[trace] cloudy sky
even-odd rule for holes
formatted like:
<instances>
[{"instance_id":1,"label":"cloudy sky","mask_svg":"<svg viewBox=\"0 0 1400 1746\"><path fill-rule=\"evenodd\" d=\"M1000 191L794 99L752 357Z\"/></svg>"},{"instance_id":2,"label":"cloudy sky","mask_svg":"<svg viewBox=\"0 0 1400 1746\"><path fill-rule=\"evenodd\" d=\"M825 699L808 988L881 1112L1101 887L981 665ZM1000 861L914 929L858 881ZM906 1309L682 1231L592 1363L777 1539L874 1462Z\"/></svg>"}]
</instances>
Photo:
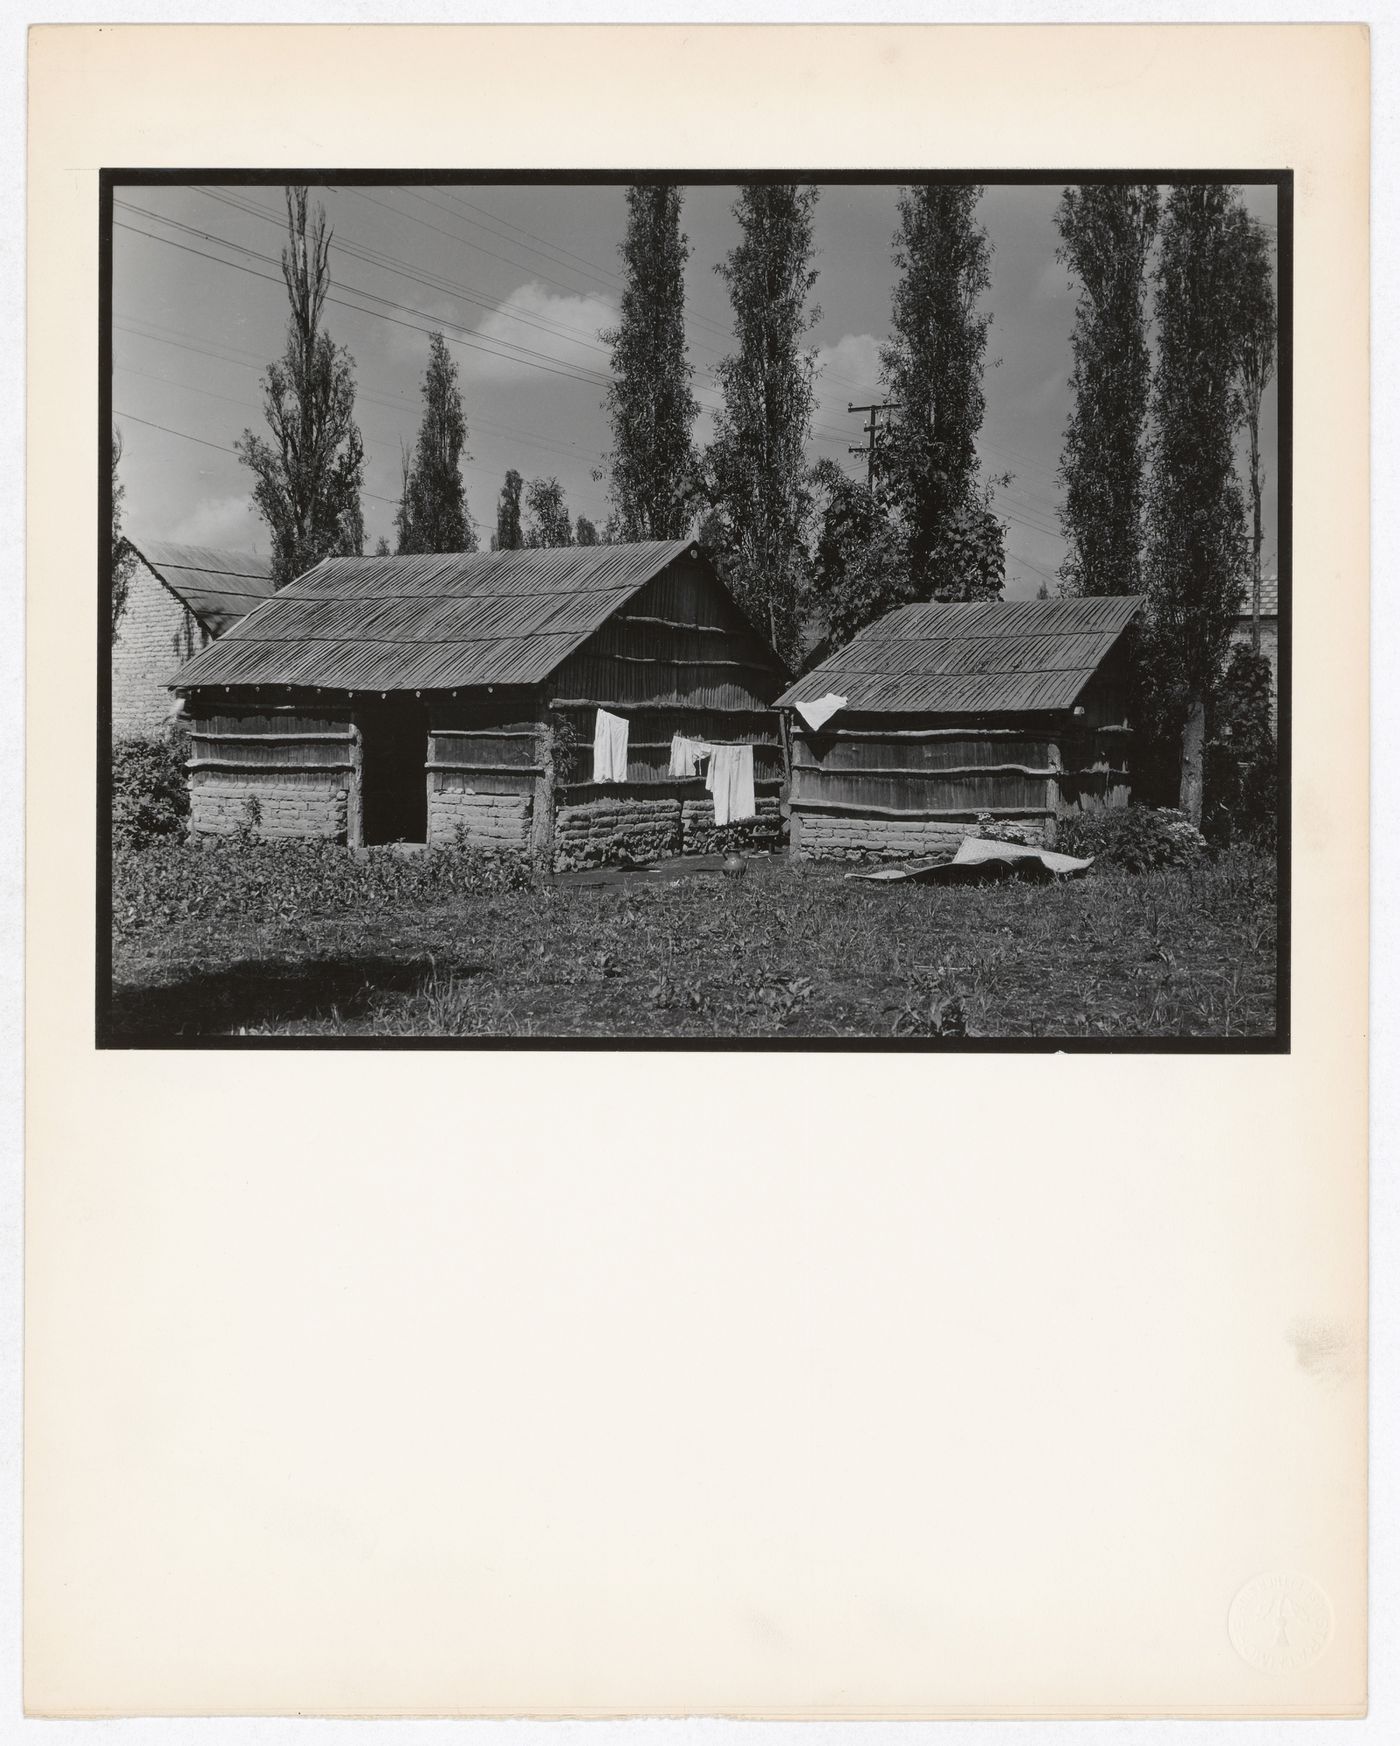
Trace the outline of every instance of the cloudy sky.
<instances>
[{"instance_id":1,"label":"cloudy sky","mask_svg":"<svg viewBox=\"0 0 1400 1746\"><path fill-rule=\"evenodd\" d=\"M486 544L505 470L560 479L572 513L607 519L606 483L593 479L609 443L604 401L609 357L597 334L616 320L625 207L622 187L349 186L319 190L334 234L328 329L355 357L358 415L367 453L364 506L368 549L392 527L400 480L400 446L416 434L428 331L441 326L458 366L469 429L466 497ZM113 405L124 443L125 527L132 536L267 552L269 534L249 502L250 476L230 450L245 427L263 431L259 374L283 344L288 305L277 262L286 227L280 187L118 187L113 246ZM1055 257L1057 187L988 186L980 208L993 248L982 455L987 472L1014 476L995 498L1007 530L1007 596L1026 597L1054 578L1065 549L1057 530L1055 474L1067 412L1073 289ZM825 185L816 210L819 399L810 457L831 456L859 474L862 414L847 413L848 403L878 399L877 349L888 334L896 187ZM687 324L703 444L712 433L716 362L731 348L727 295L714 267L736 240L733 186L688 188L682 214L692 251L687 271ZM1265 403L1265 569L1276 562L1276 402L1272 388ZM1276 223L1275 190L1246 189L1248 207L1267 224Z\"/></svg>"}]
</instances>

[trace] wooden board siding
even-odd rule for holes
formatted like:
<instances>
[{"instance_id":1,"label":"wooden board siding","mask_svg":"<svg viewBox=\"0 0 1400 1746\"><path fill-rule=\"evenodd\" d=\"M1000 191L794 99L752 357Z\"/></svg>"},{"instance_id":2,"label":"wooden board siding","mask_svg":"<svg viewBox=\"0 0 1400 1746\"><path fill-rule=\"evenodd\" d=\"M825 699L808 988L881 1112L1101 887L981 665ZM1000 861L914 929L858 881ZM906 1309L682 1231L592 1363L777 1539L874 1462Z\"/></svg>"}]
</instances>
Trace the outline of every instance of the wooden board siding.
<instances>
[{"instance_id":1,"label":"wooden board siding","mask_svg":"<svg viewBox=\"0 0 1400 1746\"><path fill-rule=\"evenodd\" d=\"M1065 712L1037 717L964 720L934 717L846 714L813 732L792 716L792 783L790 796L796 845L803 841L802 819L846 822L834 837L829 822L820 840L841 845L836 852L857 853L862 843L861 821L866 821L869 853L908 853L911 841L924 848L919 831L974 825L979 815L1041 827L1052 840L1056 818L1078 810L1127 804L1130 793L1127 770L1128 731L1122 723L1122 688L1111 683L1086 702L1083 716Z\"/></svg>"},{"instance_id":2,"label":"wooden board siding","mask_svg":"<svg viewBox=\"0 0 1400 1746\"><path fill-rule=\"evenodd\" d=\"M785 777L780 725L771 703L786 682L778 661L702 563L682 559L670 565L564 663L546 688L552 714L561 726L555 767L561 800L690 797L704 793L703 778L678 780L669 773L671 740L675 733L719 743L746 743L754 745L756 793L776 795ZM594 785L591 780L594 727L600 706L629 721L627 783Z\"/></svg>"},{"instance_id":3,"label":"wooden board siding","mask_svg":"<svg viewBox=\"0 0 1400 1746\"><path fill-rule=\"evenodd\" d=\"M191 833L197 836L224 835L245 826L262 835L356 842L359 737L347 706L295 700L280 705L262 701L226 701L194 697L187 704L185 718L189 728L188 767L191 792Z\"/></svg>"},{"instance_id":4,"label":"wooden board siding","mask_svg":"<svg viewBox=\"0 0 1400 1746\"><path fill-rule=\"evenodd\" d=\"M345 770L352 764L354 736L348 709L316 708L314 712L295 705L244 710L230 706L214 709L195 701L185 712L190 731L189 767L194 771L228 769L246 773Z\"/></svg>"},{"instance_id":5,"label":"wooden board siding","mask_svg":"<svg viewBox=\"0 0 1400 1746\"><path fill-rule=\"evenodd\" d=\"M1049 733L969 727L929 734L917 721L854 717L850 724L813 733L794 720L791 806L923 819L974 819L981 811L1000 816L1049 817L1056 810L1053 789L1059 762L1056 744Z\"/></svg>"}]
</instances>

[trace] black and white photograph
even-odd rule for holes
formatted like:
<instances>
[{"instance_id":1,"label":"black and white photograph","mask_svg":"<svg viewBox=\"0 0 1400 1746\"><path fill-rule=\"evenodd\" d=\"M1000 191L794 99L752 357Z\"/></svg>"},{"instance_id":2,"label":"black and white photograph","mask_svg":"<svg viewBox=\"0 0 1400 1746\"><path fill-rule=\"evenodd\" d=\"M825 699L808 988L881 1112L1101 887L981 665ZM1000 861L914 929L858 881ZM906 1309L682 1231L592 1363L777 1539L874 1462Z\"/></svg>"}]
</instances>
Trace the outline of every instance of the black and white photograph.
<instances>
[{"instance_id":1,"label":"black and white photograph","mask_svg":"<svg viewBox=\"0 0 1400 1746\"><path fill-rule=\"evenodd\" d=\"M659 173L104 173L100 483L109 527L99 631L99 1042L112 1047L231 1044L1286 1050L1288 1043L1291 172L817 172Z\"/></svg>"},{"instance_id":2,"label":"black and white photograph","mask_svg":"<svg viewBox=\"0 0 1400 1746\"><path fill-rule=\"evenodd\" d=\"M935 1720L985 1742L1094 1722L1365 1722L1386 1608L1372 1302L1388 1173L1368 1168L1385 1092L1372 853L1385 836L1387 589L1370 587L1374 531L1388 513L1373 391L1373 98L1385 69L1358 25L131 24L35 28L26 71L24 457L24 1173L11 1181L22 1232L22 1708L35 1725L210 1731L593 1722L647 1733Z\"/></svg>"}]
</instances>

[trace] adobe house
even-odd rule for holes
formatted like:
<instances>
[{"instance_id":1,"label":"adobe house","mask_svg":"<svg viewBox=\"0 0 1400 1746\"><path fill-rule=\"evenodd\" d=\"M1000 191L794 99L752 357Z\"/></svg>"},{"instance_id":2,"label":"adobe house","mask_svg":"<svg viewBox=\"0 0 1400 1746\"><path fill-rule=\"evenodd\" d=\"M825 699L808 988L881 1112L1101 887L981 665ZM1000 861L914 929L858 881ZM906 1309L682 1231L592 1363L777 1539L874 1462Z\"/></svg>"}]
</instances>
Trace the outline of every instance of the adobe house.
<instances>
[{"instance_id":1,"label":"adobe house","mask_svg":"<svg viewBox=\"0 0 1400 1746\"><path fill-rule=\"evenodd\" d=\"M172 713L168 683L173 669L215 639L274 593L270 559L243 553L146 541L139 546L127 541L135 558L124 607L111 648L111 708L113 737L159 733Z\"/></svg>"},{"instance_id":2,"label":"adobe house","mask_svg":"<svg viewBox=\"0 0 1400 1746\"><path fill-rule=\"evenodd\" d=\"M677 541L427 556L329 558L274 596L174 675L191 728L191 835L221 835L249 824L261 834L321 838L356 846L391 843L468 844L527 854L559 869L702 850L732 842L778 844L782 749L773 700L788 678L777 656L747 620L695 544ZM674 733L722 745L753 745L755 816L719 830L703 777L670 775ZM628 724L624 775L595 783L593 749L599 710Z\"/></svg>"},{"instance_id":3,"label":"adobe house","mask_svg":"<svg viewBox=\"0 0 1400 1746\"><path fill-rule=\"evenodd\" d=\"M785 691L776 702L787 720L792 746L790 845L794 856L910 856L957 844L982 814L1025 825L1042 843L1053 844L1057 818L1079 809L1124 806L1130 799L1125 634L1141 601L1128 597L906 606L879 620ZM826 697L831 713L814 728L804 719L800 706Z\"/></svg>"}]
</instances>

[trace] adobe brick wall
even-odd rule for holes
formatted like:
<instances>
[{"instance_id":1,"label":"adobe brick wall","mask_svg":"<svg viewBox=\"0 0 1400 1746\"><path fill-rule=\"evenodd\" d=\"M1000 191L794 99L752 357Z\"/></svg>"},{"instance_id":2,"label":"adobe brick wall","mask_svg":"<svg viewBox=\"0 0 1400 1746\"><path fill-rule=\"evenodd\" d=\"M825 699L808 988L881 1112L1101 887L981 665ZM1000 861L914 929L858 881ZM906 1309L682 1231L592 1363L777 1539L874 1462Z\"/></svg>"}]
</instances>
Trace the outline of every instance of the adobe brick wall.
<instances>
[{"instance_id":1,"label":"adobe brick wall","mask_svg":"<svg viewBox=\"0 0 1400 1746\"><path fill-rule=\"evenodd\" d=\"M917 821L849 816L831 813L801 812L795 807L791 823L791 852L795 857L816 859L911 858L957 847L964 836L977 834L975 822Z\"/></svg>"},{"instance_id":2,"label":"adobe brick wall","mask_svg":"<svg viewBox=\"0 0 1400 1746\"><path fill-rule=\"evenodd\" d=\"M628 858L640 861L658 859L679 853L681 838L681 801L675 797L652 800L607 800L562 807L556 812L554 866L557 872L602 866Z\"/></svg>"},{"instance_id":3,"label":"adobe brick wall","mask_svg":"<svg viewBox=\"0 0 1400 1746\"><path fill-rule=\"evenodd\" d=\"M701 799L686 799L682 805L682 851L686 854L704 854L734 850L747 853L762 850L776 850L781 843L782 821L777 797L756 797L757 817L720 827L716 826L713 799L707 794Z\"/></svg>"},{"instance_id":4,"label":"adobe brick wall","mask_svg":"<svg viewBox=\"0 0 1400 1746\"><path fill-rule=\"evenodd\" d=\"M248 799L256 798L261 817L252 831L259 838L304 838L345 842L347 825L348 783L343 773L259 773L254 780L231 772L197 771L191 772L189 833L192 838L231 835L249 822Z\"/></svg>"},{"instance_id":5,"label":"adobe brick wall","mask_svg":"<svg viewBox=\"0 0 1400 1746\"><path fill-rule=\"evenodd\" d=\"M111 653L112 697L112 729L114 737L159 733L177 700L165 686L177 668L211 640L188 609L156 579L144 563L136 563Z\"/></svg>"},{"instance_id":6,"label":"adobe brick wall","mask_svg":"<svg viewBox=\"0 0 1400 1746\"><path fill-rule=\"evenodd\" d=\"M427 839L431 846L448 847L455 845L460 828L468 845L492 851L527 852L530 846L532 803L531 796L475 792L465 788L442 788L438 777L429 785Z\"/></svg>"}]
</instances>

